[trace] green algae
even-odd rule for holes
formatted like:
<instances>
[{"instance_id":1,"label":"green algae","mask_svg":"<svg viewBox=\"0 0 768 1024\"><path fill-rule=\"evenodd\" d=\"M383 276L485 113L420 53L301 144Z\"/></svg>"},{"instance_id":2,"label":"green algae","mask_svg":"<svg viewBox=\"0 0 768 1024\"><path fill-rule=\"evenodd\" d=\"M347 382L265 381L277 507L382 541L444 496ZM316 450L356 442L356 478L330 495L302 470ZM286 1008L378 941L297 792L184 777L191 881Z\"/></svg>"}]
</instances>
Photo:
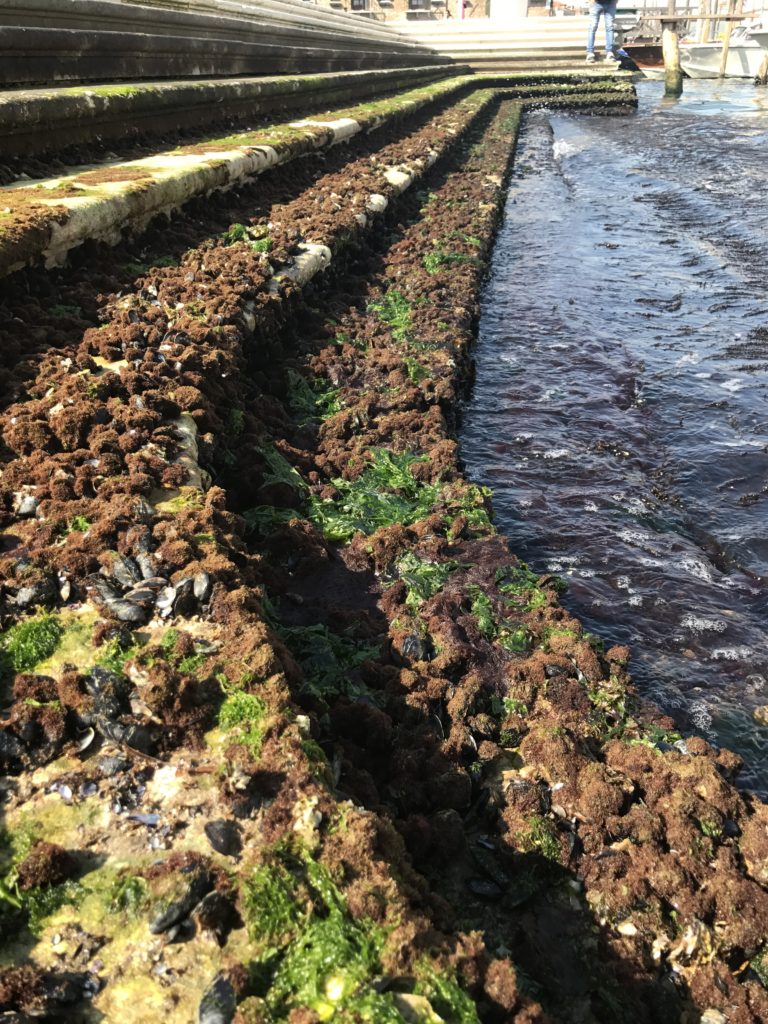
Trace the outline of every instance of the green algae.
<instances>
[{"instance_id":1,"label":"green algae","mask_svg":"<svg viewBox=\"0 0 768 1024\"><path fill-rule=\"evenodd\" d=\"M108 894L108 905L111 912L122 914L129 918L137 918L147 905L149 892L147 884L143 877L133 874L126 874L116 878Z\"/></svg>"},{"instance_id":2,"label":"green algae","mask_svg":"<svg viewBox=\"0 0 768 1024\"><path fill-rule=\"evenodd\" d=\"M248 933L252 940L261 946L278 947L289 939L302 917L302 909L296 898L297 880L280 861L273 864L260 866L253 871L245 886L244 907Z\"/></svg>"},{"instance_id":3,"label":"green algae","mask_svg":"<svg viewBox=\"0 0 768 1024\"><path fill-rule=\"evenodd\" d=\"M526 827L515 833L515 840L521 852L537 852L548 860L555 862L559 861L560 853L560 847L557 836L557 830L555 824L549 819L533 814L526 819Z\"/></svg>"},{"instance_id":4,"label":"green algae","mask_svg":"<svg viewBox=\"0 0 768 1024\"><path fill-rule=\"evenodd\" d=\"M160 489L154 490L150 496L150 501L158 512L172 515L176 515L186 510L202 507L203 499L201 492L195 487L183 486L177 489L166 490Z\"/></svg>"},{"instance_id":5,"label":"green algae","mask_svg":"<svg viewBox=\"0 0 768 1024\"><path fill-rule=\"evenodd\" d=\"M97 651L96 664L118 675L124 675L126 662L138 654L141 648L137 642L125 642L119 638L112 638Z\"/></svg>"},{"instance_id":6,"label":"green algae","mask_svg":"<svg viewBox=\"0 0 768 1024\"><path fill-rule=\"evenodd\" d=\"M290 850L284 847L276 851L270 861L254 869L244 886L244 915L249 934L258 951L250 973L274 1021L286 1019L293 1008L310 1008L321 1021L369 1021L375 1024L402 1024L412 1018L412 1006L407 1016L400 1013L397 994L380 990L375 983L382 973L381 956L387 941L387 930L369 920L355 920L350 915L343 896L331 873L304 850ZM440 972L425 958L417 966L414 991L426 1000L423 1020L442 1020L454 1024L480 1024L474 1002L449 972Z\"/></svg>"},{"instance_id":7,"label":"green algae","mask_svg":"<svg viewBox=\"0 0 768 1024\"><path fill-rule=\"evenodd\" d=\"M303 691L321 700L326 701L342 695L357 697L367 694L367 687L355 679L354 671L367 660L378 657L379 651L378 646L334 633L321 623L304 627L286 627L277 625L277 631L301 667L304 677Z\"/></svg>"},{"instance_id":8,"label":"green algae","mask_svg":"<svg viewBox=\"0 0 768 1024\"><path fill-rule=\"evenodd\" d=\"M0 674L28 672L52 656L61 642L64 633L64 629L58 616L46 614L39 614L33 618L22 621L13 626L0 637Z\"/></svg>"},{"instance_id":9,"label":"green algae","mask_svg":"<svg viewBox=\"0 0 768 1024\"><path fill-rule=\"evenodd\" d=\"M491 599L477 586L471 586L466 590L471 599L470 611L474 615L478 630L488 639L494 639L497 633L497 626Z\"/></svg>"},{"instance_id":10,"label":"green algae","mask_svg":"<svg viewBox=\"0 0 768 1024\"><path fill-rule=\"evenodd\" d=\"M459 563L455 561L449 561L438 563L420 560L414 553L409 551L396 562L396 567L401 580L406 584L407 590L405 604L411 611L416 612L424 601L433 597L440 591L451 574L459 567Z\"/></svg>"},{"instance_id":11,"label":"green algae","mask_svg":"<svg viewBox=\"0 0 768 1024\"><path fill-rule=\"evenodd\" d=\"M328 385L319 378L309 379L293 370L287 371L288 390L288 403L299 424L305 424L317 421L324 421L341 410L340 389Z\"/></svg>"},{"instance_id":12,"label":"green algae","mask_svg":"<svg viewBox=\"0 0 768 1024\"><path fill-rule=\"evenodd\" d=\"M175 267L179 265L179 261L175 257L169 256L160 256L151 262L135 261L128 261L122 265L122 270L128 274L135 277L141 276L153 269L168 267Z\"/></svg>"},{"instance_id":13,"label":"green algae","mask_svg":"<svg viewBox=\"0 0 768 1024\"><path fill-rule=\"evenodd\" d=\"M424 995L443 1020L456 1024L481 1024L474 1001L461 987L455 978L447 972L438 972L429 961L422 961L417 970L418 981L415 990L417 994Z\"/></svg>"},{"instance_id":14,"label":"green algae","mask_svg":"<svg viewBox=\"0 0 768 1024\"><path fill-rule=\"evenodd\" d=\"M83 314L82 308L77 305L58 304L50 307L48 311L49 315L58 318L81 318Z\"/></svg>"},{"instance_id":15,"label":"green algae","mask_svg":"<svg viewBox=\"0 0 768 1024\"><path fill-rule=\"evenodd\" d=\"M76 532L81 533L87 533L93 524L83 515L77 515L70 519L67 524L67 532L70 533Z\"/></svg>"},{"instance_id":16,"label":"green algae","mask_svg":"<svg viewBox=\"0 0 768 1024\"><path fill-rule=\"evenodd\" d=\"M330 541L345 544L357 533L370 534L381 528L397 524L408 526L430 515L438 507L445 513L447 525L460 516L464 521L462 527L481 532L494 532L485 506L490 490L476 485L436 484L420 482L413 474L412 467L429 461L428 456L408 452L394 453L384 449L370 449L370 460L356 480L334 478L331 482L337 493L333 498L320 498L310 492L300 474L274 447L265 446L258 450L268 467L263 482L285 484L293 488L302 499L303 509L288 509L258 506L244 512L244 517L252 533L267 535L297 517L307 516Z\"/></svg>"},{"instance_id":17,"label":"green algae","mask_svg":"<svg viewBox=\"0 0 768 1024\"><path fill-rule=\"evenodd\" d=\"M439 485L419 483L410 471L414 465L428 461L426 456L418 456L409 452L397 454L381 449L372 449L370 462L356 480L333 479L333 485L340 495L334 499L311 498L310 517L328 538L335 541L347 542L358 532L368 535L378 529L398 523L407 526L430 514L440 492Z\"/></svg>"},{"instance_id":18,"label":"green algae","mask_svg":"<svg viewBox=\"0 0 768 1024\"><path fill-rule=\"evenodd\" d=\"M376 314L382 322L390 327L393 339L399 342L406 343L412 340L412 304L398 288L390 288L379 300L369 303L368 311Z\"/></svg>"},{"instance_id":19,"label":"green algae","mask_svg":"<svg viewBox=\"0 0 768 1024\"><path fill-rule=\"evenodd\" d=\"M302 494L306 491L306 485L300 474L274 446L263 446L257 451L268 467L263 479L266 484L285 484L295 489Z\"/></svg>"},{"instance_id":20,"label":"green algae","mask_svg":"<svg viewBox=\"0 0 768 1024\"><path fill-rule=\"evenodd\" d=\"M257 226L251 226L240 223L233 223L229 229L220 236L223 242L228 246L240 242L246 243L253 251L264 254L268 253L272 249L273 241L268 235L264 235L262 229Z\"/></svg>"},{"instance_id":21,"label":"green algae","mask_svg":"<svg viewBox=\"0 0 768 1024\"><path fill-rule=\"evenodd\" d=\"M529 709L525 702L516 698L505 697L501 698L493 696L490 702L490 709L492 714L497 717L504 718L511 714L515 714L524 717L528 714Z\"/></svg>"},{"instance_id":22,"label":"green algae","mask_svg":"<svg viewBox=\"0 0 768 1024\"><path fill-rule=\"evenodd\" d=\"M750 967L764 988L768 989L768 946L763 946L761 950L753 957L749 964Z\"/></svg>"},{"instance_id":23,"label":"green algae","mask_svg":"<svg viewBox=\"0 0 768 1024\"><path fill-rule=\"evenodd\" d=\"M18 885L18 867L40 839L66 846L70 845L80 826L91 820L91 807L85 814L65 804L55 797L58 807L51 800L33 812L28 812L9 822L8 828L0 831L0 862L2 873L0 880L0 945L6 954L25 932L38 939L50 919L65 907L78 908L89 892L82 881L69 879L56 884L36 886L22 891Z\"/></svg>"},{"instance_id":24,"label":"green algae","mask_svg":"<svg viewBox=\"0 0 768 1024\"><path fill-rule=\"evenodd\" d=\"M228 695L219 710L218 722L221 729L228 734L228 739L243 745L254 758L260 755L264 733L265 720L267 713L267 705L263 700L255 695L239 691L234 691Z\"/></svg>"},{"instance_id":25,"label":"green algae","mask_svg":"<svg viewBox=\"0 0 768 1024\"><path fill-rule=\"evenodd\" d=\"M470 611L475 617L478 629L488 641L497 643L506 650L512 653L526 653L530 648L532 639L529 630L521 623L511 623L497 618L491 599L476 585L470 585L467 589L467 594L470 599Z\"/></svg>"},{"instance_id":26,"label":"green algae","mask_svg":"<svg viewBox=\"0 0 768 1024\"><path fill-rule=\"evenodd\" d=\"M521 561L520 565L503 567L497 570L495 582L498 590L504 597L505 602L508 606L520 611L532 611L545 606L550 602L545 591L540 585L540 577L529 569L527 565ZM558 593L562 593L566 588L566 584L556 576L547 580L546 585L549 589L553 589Z\"/></svg>"},{"instance_id":27,"label":"green algae","mask_svg":"<svg viewBox=\"0 0 768 1024\"><path fill-rule=\"evenodd\" d=\"M406 370L408 378L412 383L417 384L429 376L429 371L417 360L409 355L403 358L403 364Z\"/></svg>"},{"instance_id":28,"label":"green algae","mask_svg":"<svg viewBox=\"0 0 768 1024\"><path fill-rule=\"evenodd\" d=\"M59 884L46 887L36 887L24 893L23 906L27 916L27 926L31 934L37 938L41 935L49 919L59 912L62 908L67 907L77 910L82 904L88 893L87 887L77 881L68 880Z\"/></svg>"},{"instance_id":29,"label":"green algae","mask_svg":"<svg viewBox=\"0 0 768 1024\"><path fill-rule=\"evenodd\" d=\"M434 250L426 254L422 261L425 269L431 274L437 273L444 269L464 264L478 264L478 258L475 256L448 250L436 240Z\"/></svg>"},{"instance_id":30,"label":"green algae","mask_svg":"<svg viewBox=\"0 0 768 1024\"><path fill-rule=\"evenodd\" d=\"M380 956L386 942L386 930L368 920L357 921L351 917L342 894L330 872L312 858L306 850L277 850L269 862L254 869L244 886L244 918L257 952L252 965L252 979L274 1020L285 1020L293 1009L309 1008L323 1021L332 1020L342 1022L362 1021L402 1024L392 994L377 992L373 984L382 971Z\"/></svg>"},{"instance_id":31,"label":"green algae","mask_svg":"<svg viewBox=\"0 0 768 1024\"><path fill-rule=\"evenodd\" d=\"M245 511L243 515L249 531L263 537L271 534L295 518L302 518L301 513L293 509L285 509L274 506L256 506Z\"/></svg>"}]
</instances>

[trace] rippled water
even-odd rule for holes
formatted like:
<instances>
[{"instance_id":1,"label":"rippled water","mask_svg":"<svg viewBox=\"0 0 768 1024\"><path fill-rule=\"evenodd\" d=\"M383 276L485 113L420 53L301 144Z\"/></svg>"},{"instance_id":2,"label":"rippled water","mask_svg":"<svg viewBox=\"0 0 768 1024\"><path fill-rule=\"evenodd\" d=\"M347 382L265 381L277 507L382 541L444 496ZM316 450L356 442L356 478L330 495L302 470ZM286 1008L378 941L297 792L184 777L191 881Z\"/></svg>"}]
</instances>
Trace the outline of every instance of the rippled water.
<instances>
[{"instance_id":1,"label":"rippled water","mask_svg":"<svg viewBox=\"0 0 768 1024\"><path fill-rule=\"evenodd\" d=\"M768 793L768 729L754 722L753 710L768 702L768 217L765 159L768 142L768 94L746 82L687 82L681 102L663 100L660 83L639 83L640 112L632 118L586 118L543 112L531 116L522 135L506 211L484 296L474 392L466 408L461 443L471 477L494 487L497 520L520 554L540 571L557 571L571 582L566 604L606 641L630 643L638 686L681 723L745 756L744 783Z\"/></svg>"}]
</instances>

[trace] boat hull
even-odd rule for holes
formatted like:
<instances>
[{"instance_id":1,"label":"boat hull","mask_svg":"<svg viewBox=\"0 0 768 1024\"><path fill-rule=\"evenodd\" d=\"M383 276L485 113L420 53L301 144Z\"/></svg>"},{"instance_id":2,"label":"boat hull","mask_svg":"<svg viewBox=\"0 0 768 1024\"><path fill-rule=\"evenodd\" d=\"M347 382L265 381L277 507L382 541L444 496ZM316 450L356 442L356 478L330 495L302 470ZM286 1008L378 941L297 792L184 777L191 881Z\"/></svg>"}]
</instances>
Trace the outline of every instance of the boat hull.
<instances>
[{"instance_id":1,"label":"boat hull","mask_svg":"<svg viewBox=\"0 0 768 1024\"><path fill-rule=\"evenodd\" d=\"M722 49L721 43L680 45L681 66L689 77L697 79L718 78ZM766 51L754 40L749 40L730 45L725 73L727 77L752 78L757 74Z\"/></svg>"}]
</instances>

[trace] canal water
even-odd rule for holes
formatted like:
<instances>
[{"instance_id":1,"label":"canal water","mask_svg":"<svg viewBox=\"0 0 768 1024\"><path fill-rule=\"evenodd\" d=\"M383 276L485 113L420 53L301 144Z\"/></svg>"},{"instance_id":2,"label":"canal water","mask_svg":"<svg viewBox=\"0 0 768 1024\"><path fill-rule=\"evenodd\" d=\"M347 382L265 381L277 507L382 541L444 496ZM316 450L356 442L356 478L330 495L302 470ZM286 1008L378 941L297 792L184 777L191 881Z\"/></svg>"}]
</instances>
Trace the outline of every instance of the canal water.
<instances>
[{"instance_id":1,"label":"canal water","mask_svg":"<svg viewBox=\"0 0 768 1024\"><path fill-rule=\"evenodd\" d=\"M588 627L609 642L631 644L633 675L640 689L687 728L745 757L744 784L768 795L768 727L756 723L753 712L768 702L768 200L768 92L747 82L687 82L681 101L665 101L660 82L639 83L640 110L632 118L569 116L548 111L531 115L522 133L506 210L483 300L475 387L465 409L461 441L469 476L494 488L497 523L535 570L559 573L570 583L564 602Z\"/></svg>"}]
</instances>

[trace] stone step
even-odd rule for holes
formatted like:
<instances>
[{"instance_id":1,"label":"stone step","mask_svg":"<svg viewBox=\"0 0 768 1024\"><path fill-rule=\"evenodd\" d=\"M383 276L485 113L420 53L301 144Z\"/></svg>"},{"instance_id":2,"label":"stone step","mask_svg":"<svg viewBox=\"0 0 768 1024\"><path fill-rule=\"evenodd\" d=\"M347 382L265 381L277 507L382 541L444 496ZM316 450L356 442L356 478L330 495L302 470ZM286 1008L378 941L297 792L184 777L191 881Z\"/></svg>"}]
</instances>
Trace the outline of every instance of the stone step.
<instances>
[{"instance_id":1,"label":"stone step","mask_svg":"<svg viewBox=\"0 0 768 1024\"><path fill-rule=\"evenodd\" d=\"M285 74L362 70L435 64L445 60L417 41L357 18L314 7L310 12L304 0L255 0L248 5L225 2L190 3L183 9L109 0L1 0L0 5L0 86L10 87L68 81L102 81Z\"/></svg>"},{"instance_id":2,"label":"stone step","mask_svg":"<svg viewBox=\"0 0 768 1024\"><path fill-rule=\"evenodd\" d=\"M423 40L446 39L470 36L483 36L490 40L510 35L543 38L557 34L577 34L586 30L589 20L586 16L539 18L526 18L504 21L474 18L466 21L461 21L453 19L436 22L404 22L397 25L398 32L401 36Z\"/></svg>"},{"instance_id":3,"label":"stone step","mask_svg":"<svg viewBox=\"0 0 768 1024\"><path fill-rule=\"evenodd\" d=\"M0 277L39 259L52 266L64 260L69 251L87 240L117 242L125 231L140 232L157 214L173 212L194 197L229 188L268 169L316 152L409 116L433 102L455 100L475 88L503 90L505 95L518 95L533 103L537 91L552 98L555 85L570 85L572 90L589 89L589 83L610 77L599 71L570 77L559 73L492 76L462 75L369 103L328 111L320 115L233 136L209 139L202 143L129 161L114 161L91 167L80 167L67 174L42 181L25 181L0 188L0 209L4 214L0 231ZM618 103L635 104L632 86L613 75Z\"/></svg>"},{"instance_id":4,"label":"stone step","mask_svg":"<svg viewBox=\"0 0 768 1024\"><path fill-rule=\"evenodd\" d=\"M471 59L469 55L479 54L510 53L525 49L536 52L548 53L559 48L565 50L571 47L584 51L589 21L587 17L576 16L556 18L533 18L497 22L490 20L472 19L467 22L454 21L435 23L418 23L408 26L403 33L447 58L464 60ZM599 38L602 38L602 24L599 29ZM623 27L618 20L617 32Z\"/></svg>"},{"instance_id":5,"label":"stone step","mask_svg":"<svg viewBox=\"0 0 768 1024\"><path fill-rule=\"evenodd\" d=\"M461 65L346 72L317 75L211 80L123 83L107 86L83 86L0 92L0 135L3 139L3 153L6 158L43 154L93 141L128 140L139 135L143 138L231 122L248 125L248 119L295 110L321 110L327 107L353 103L421 85L468 70Z\"/></svg>"}]
</instances>

